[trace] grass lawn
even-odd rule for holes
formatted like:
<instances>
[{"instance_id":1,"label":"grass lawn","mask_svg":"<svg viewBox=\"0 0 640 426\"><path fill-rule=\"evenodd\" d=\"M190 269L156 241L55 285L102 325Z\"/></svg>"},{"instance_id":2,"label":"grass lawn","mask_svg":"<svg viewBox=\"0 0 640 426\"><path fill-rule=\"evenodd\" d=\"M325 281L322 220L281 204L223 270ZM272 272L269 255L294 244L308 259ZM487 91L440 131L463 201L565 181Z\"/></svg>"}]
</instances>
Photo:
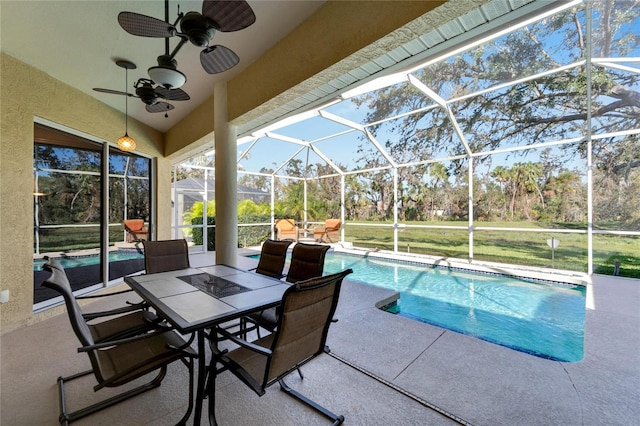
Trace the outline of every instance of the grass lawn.
<instances>
[{"instance_id":1,"label":"grass lawn","mask_svg":"<svg viewBox=\"0 0 640 426\"><path fill-rule=\"evenodd\" d=\"M543 267L551 267L587 273L587 234L539 232L500 230L501 231L475 229L474 234L474 260ZM398 250L435 256L452 257L466 259L469 255L469 236L466 222L416 222L411 225L425 225L459 227L464 229L439 229L417 228L409 226L398 230ZM613 275L616 261L620 262L619 275L627 277L640 278L640 237L634 237L603 235L595 235L593 239L594 249L594 273ZM393 228L383 226L391 223L369 223L364 226L347 224L345 228L345 240L359 247L393 250ZM557 225L543 224L528 222L480 222L475 227L546 229L570 230L583 229L571 224L561 228ZM559 245L553 252L547 242L551 237L559 241Z\"/></svg>"},{"instance_id":2,"label":"grass lawn","mask_svg":"<svg viewBox=\"0 0 640 426\"><path fill-rule=\"evenodd\" d=\"M522 231L475 229L474 234L474 260L543 267L548 267L583 272L587 272L587 235L575 233L528 232ZM427 255L467 259L469 255L469 236L467 230L467 222L412 222L410 226L398 229L398 250ZM620 261L619 276L640 278L640 237L611 235L594 235L594 273L613 275L616 263ZM40 252L65 251L100 247L99 226L88 228L45 229L40 232ZM345 225L345 240L358 247L393 250L394 231L389 222L369 222ZM568 231L584 229L584 226L569 224L541 224L530 222L477 222L476 227L543 229L554 229ZM124 241L124 232L122 226L110 227L110 241ZM417 228L412 225L425 225L459 227L463 229L441 229ZM553 253L546 241L552 238L560 241Z\"/></svg>"}]
</instances>

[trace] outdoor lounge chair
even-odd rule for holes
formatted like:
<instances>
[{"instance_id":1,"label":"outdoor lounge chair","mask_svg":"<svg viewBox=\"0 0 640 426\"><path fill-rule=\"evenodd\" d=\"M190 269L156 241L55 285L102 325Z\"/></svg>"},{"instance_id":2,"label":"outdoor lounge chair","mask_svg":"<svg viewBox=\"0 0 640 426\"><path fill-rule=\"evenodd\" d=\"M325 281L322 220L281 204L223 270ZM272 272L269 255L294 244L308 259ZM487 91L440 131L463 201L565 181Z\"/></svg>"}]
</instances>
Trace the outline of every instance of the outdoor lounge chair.
<instances>
[{"instance_id":1,"label":"outdoor lounge chair","mask_svg":"<svg viewBox=\"0 0 640 426\"><path fill-rule=\"evenodd\" d=\"M185 364L189 371L189 403L187 412L179 423L184 425L192 410L193 390L193 359L198 356L185 341L174 331L163 329L122 339L105 341L98 343L85 319L75 298L66 289L70 287L63 269L57 261L50 259L44 267L53 274L43 284L61 293L64 298L71 325L81 345L78 352L86 352L90 359L91 369L71 376L57 378L58 383L60 410L59 422L64 425L111 406L160 385L166 373L167 365L179 360ZM156 371L159 373L151 381L76 411L68 413L66 407L64 386L65 382L93 373L98 383L94 388L94 392L107 387L118 387Z\"/></svg>"},{"instance_id":2,"label":"outdoor lounge chair","mask_svg":"<svg viewBox=\"0 0 640 426\"><path fill-rule=\"evenodd\" d=\"M295 224L294 219L280 219L275 222L276 240L283 240L298 241L298 228Z\"/></svg>"},{"instance_id":3,"label":"outdoor lounge chair","mask_svg":"<svg viewBox=\"0 0 640 426\"><path fill-rule=\"evenodd\" d=\"M314 241L319 242L332 243L340 240L339 233L341 226L341 219L326 219L324 227L320 228L314 230Z\"/></svg>"},{"instance_id":4,"label":"outdoor lounge chair","mask_svg":"<svg viewBox=\"0 0 640 426\"><path fill-rule=\"evenodd\" d=\"M228 370L260 396L265 394L266 388L278 382L283 391L333 420L333 425L340 425L345 417L335 414L292 389L283 381L286 376L328 349L325 345L330 324L337 305L342 280L353 271L349 269L339 273L296 283L286 290L278 309L278 325L274 333L250 343L241 339L221 328L215 330L223 339L229 339L241 347L228 352L219 350L215 339L211 342L212 352L212 359L210 367L211 376L208 385L210 419L215 423L215 382L217 374Z\"/></svg>"},{"instance_id":5,"label":"outdoor lounge chair","mask_svg":"<svg viewBox=\"0 0 640 426\"><path fill-rule=\"evenodd\" d=\"M326 245L298 243L294 246L292 253L291 261L286 279L287 282L294 283L322 276L324 269L324 264L326 253L330 247ZM246 319L253 322L258 326L272 332L274 331L278 323L277 312L277 308L271 308L251 315ZM260 332L258 327L257 332L260 338Z\"/></svg>"},{"instance_id":6,"label":"outdoor lounge chair","mask_svg":"<svg viewBox=\"0 0 640 426\"><path fill-rule=\"evenodd\" d=\"M144 226L144 219L131 219L124 221L124 227L127 233L126 238L126 242L135 242L149 239L148 238L148 230L146 226Z\"/></svg>"},{"instance_id":7,"label":"outdoor lounge chair","mask_svg":"<svg viewBox=\"0 0 640 426\"><path fill-rule=\"evenodd\" d=\"M186 240L182 239L175 240L143 241L145 264L145 269L147 274L186 269L190 267L188 248Z\"/></svg>"}]
</instances>

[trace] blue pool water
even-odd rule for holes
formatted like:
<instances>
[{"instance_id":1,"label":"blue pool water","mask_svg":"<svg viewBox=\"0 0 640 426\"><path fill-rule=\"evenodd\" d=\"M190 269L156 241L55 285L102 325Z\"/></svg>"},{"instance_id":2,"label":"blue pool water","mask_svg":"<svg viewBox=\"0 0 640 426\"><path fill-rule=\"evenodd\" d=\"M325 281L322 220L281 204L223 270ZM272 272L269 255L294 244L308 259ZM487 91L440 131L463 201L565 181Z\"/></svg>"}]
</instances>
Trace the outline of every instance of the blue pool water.
<instances>
[{"instance_id":1,"label":"blue pool water","mask_svg":"<svg viewBox=\"0 0 640 426\"><path fill-rule=\"evenodd\" d=\"M100 257L97 255L82 255L80 256L67 255L55 258L57 259L65 269L82 266L95 265L100 263ZM123 260L138 259L144 258L144 255L133 250L129 251L114 251L109 253L109 261L111 262ZM41 271L46 261L43 259L34 259L34 271Z\"/></svg>"},{"instance_id":2,"label":"blue pool water","mask_svg":"<svg viewBox=\"0 0 640 426\"><path fill-rule=\"evenodd\" d=\"M399 291L400 297L396 310L401 315L469 335L523 352L550 359L571 362L580 361L583 356L585 305L585 287L538 282L504 276L497 276L368 257L363 257L329 251L325 261L325 273L334 273L351 267L354 272L348 279L376 286Z\"/></svg>"}]
</instances>

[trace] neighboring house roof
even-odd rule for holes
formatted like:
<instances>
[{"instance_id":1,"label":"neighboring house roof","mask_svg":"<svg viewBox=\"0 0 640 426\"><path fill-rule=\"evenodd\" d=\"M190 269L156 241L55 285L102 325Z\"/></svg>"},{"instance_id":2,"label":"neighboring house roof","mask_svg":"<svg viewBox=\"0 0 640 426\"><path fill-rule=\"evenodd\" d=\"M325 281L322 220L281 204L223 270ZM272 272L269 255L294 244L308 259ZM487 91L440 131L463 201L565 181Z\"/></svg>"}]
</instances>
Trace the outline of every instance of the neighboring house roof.
<instances>
[{"instance_id":1,"label":"neighboring house roof","mask_svg":"<svg viewBox=\"0 0 640 426\"><path fill-rule=\"evenodd\" d=\"M180 190L203 192L205 187L205 180L198 178L186 178L173 183L171 187ZM242 194L246 197L257 198L271 196L268 192L238 184L237 189L238 194ZM209 179L206 181L209 192L215 192L215 179Z\"/></svg>"}]
</instances>

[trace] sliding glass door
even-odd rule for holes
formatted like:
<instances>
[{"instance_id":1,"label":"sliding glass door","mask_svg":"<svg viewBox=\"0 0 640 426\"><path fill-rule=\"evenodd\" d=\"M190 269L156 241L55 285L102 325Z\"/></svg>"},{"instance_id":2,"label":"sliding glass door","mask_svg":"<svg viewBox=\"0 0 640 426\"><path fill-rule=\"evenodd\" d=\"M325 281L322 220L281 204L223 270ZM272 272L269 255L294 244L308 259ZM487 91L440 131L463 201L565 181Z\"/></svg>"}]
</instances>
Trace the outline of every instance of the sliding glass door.
<instances>
[{"instance_id":1,"label":"sliding glass door","mask_svg":"<svg viewBox=\"0 0 640 426\"><path fill-rule=\"evenodd\" d=\"M42 270L46 256L58 259L64 266L74 291L86 292L103 286L110 281L144 268L142 248L139 241L127 242L123 221L132 218L143 219L145 225L150 229L151 181L151 160L134 154L124 153L114 148L105 148L105 143L41 124L35 124L34 131L34 309L41 309L57 302L57 294L40 285L49 274Z\"/></svg>"}]
</instances>

